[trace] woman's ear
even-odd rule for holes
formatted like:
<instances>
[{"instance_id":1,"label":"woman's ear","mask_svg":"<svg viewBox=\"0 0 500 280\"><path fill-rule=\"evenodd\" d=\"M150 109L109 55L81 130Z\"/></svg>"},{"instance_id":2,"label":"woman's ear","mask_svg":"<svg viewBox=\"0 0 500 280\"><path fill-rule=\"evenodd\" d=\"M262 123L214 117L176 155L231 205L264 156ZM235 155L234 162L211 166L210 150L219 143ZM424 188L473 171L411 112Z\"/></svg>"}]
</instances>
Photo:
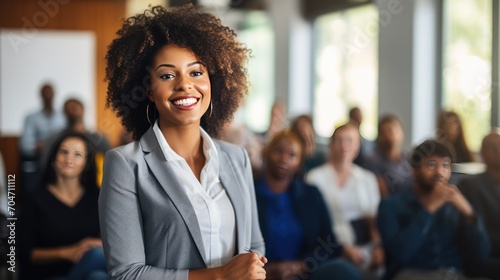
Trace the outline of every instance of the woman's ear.
<instances>
[{"instance_id":1,"label":"woman's ear","mask_svg":"<svg viewBox=\"0 0 500 280\"><path fill-rule=\"evenodd\" d=\"M152 90L153 89L149 88L147 90L147 98L152 102L154 102L154 98L153 95Z\"/></svg>"}]
</instances>

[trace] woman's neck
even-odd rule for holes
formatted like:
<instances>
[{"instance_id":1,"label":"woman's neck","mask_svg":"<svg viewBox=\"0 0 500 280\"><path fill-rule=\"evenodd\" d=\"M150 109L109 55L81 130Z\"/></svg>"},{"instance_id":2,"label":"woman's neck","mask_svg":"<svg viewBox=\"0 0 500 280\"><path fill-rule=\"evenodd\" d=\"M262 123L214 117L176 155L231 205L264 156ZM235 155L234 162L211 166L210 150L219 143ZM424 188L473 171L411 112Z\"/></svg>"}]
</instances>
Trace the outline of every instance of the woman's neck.
<instances>
[{"instance_id":1,"label":"woman's neck","mask_svg":"<svg viewBox=\"0 0 500 280\"><path fill-rule=\"evenodd\" d=\"M199 158L203 153L200 128L199 125L175 126L176 127L164 126L160 121L160 129L168 144L174 152L183 158L187 161Z\"/></svg>"},{"instance_id":2,"label":"woman's neck","mask_svg":"<svg viewBox=\"0 0 500 280\"><path fill-rule=\"evenodd\" d=\"M199 123L183 126L169 126L163 125L160 121L160 129L168 144L175 153L184 159L197 179L201 182L201 172L206 162L206 158L203 151L203 143L201 139L201 135Z\"/></svg>"},{"instance_id":3,"label":"woman's neck","mask_svg":"<svg viewBox=\"0 0 500 280\"><path fill-rule=\"evenodd\" d=\"M265 177L266 182L270 190L274 193L278 194L283 193L287 191L290 185L292 180L291 178L277 179L267 173Z\"/></svg>"},{"instance_id":4,"label":"woman's neck","mask_svg":"<svg viewBox=\"0 0 500 280\"><path fill-rule=\"evenodd\" d=\"M337 160L331 160L331 163L337 174L348 174L351 172L353 163L349 161L350 162L346 162Z\"/></svg>"},{"instance_id":5,"label":"woman's neck","mask_svg":"<svg viewBox=\"0 0 500 280\"><path fill-rule=\"evenodd\" d=\"M344 187L349 179L351 175L352 166L353 166L352 162L347 162L335 160L332 160L331 163L333 167L336 174L337 183L339 187Z\"/></svg>"},{"instance_id":6,"label":"woman's neck","mask_svg":"<svg viewBox=\"0 0 500 280\"><path fill-rule=\"evenodd\" d=\"M80 183L79 178L64 178L59 176L55 184L49 186L49 191L60 201L67 206L72 207L76 205L80 200L84 193L84 188Z\"/></svg>"},{"instance_id":7,"label":"woman's neck","mask_svg":"<svg viewBox=\"0 0 500 280\"><path fill-rule=\"evenodd\" d=\"M60 192L63 193L71 194L76 193L82 190L83 188L78 177L67 178L59 176L58 177L56 183L52 186L55 188Z\"/></svg>"}]
</instances>

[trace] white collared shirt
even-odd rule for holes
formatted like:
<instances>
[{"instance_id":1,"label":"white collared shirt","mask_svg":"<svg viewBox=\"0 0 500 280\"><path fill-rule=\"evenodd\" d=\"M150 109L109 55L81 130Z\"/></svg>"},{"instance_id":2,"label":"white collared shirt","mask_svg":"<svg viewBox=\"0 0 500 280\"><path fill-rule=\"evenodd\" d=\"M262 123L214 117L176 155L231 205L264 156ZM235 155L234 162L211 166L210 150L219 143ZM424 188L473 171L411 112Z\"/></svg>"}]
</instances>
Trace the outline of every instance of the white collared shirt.
<instances>
[{"instance_id":1,"label":"white collared shirt","mask_svg":"<svg viewBox=\"0 0 500 280\"><path fill-rule=\"evenodd\" d=\"M307 174L306 181L310 184L315 186L320 190L329 210L330 215L333 220L332 229L341 244L355 244L355 234L350 222L367 216L372 217L376 216L380 198L376 177L373 173L354 164L352 167L350 176L343 187L339 186L338 181L338 176L332 164L326 163L313 169Z\"/></svg>"},{"instance_id":2,"label":"white collared shirt","mask_svg":"<svg viewBox=\"0 0 500 280\"><path fill-rule=\"evenodd\" d=\"M234 208L226 192L219 179L219 160L217 151L215 146L209 135L200 127L204 153L206 158L205 164L201 172L200 180L199 182L185 160L173 151L167 142L156 121L153 130L166 160L171 162L179 176L177 177L184 189L195 211L202 237L205 253L206 264L208 268L220 266L229 262L234 255L235 250L236 232Z\"/></svg>"}]
</instances>

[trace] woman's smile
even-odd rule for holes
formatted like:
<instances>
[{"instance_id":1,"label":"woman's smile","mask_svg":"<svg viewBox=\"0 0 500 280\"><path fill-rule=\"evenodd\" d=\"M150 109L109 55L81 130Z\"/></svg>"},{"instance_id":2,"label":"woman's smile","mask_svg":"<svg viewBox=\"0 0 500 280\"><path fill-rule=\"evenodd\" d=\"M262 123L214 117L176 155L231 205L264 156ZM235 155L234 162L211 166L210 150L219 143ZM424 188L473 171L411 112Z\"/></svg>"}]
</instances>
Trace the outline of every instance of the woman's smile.
<instances>
[{"instance_id":1,"label":"woman's smile","mask_svg":"<svg viewBox=\"0 0 500 280\"><path fill-rule=\"evenodd\" d=\"M154 58L152 65L151 80L152 91L149 94L150 100L154 102L159 114L160 122L168 126L181 126L193 124L199 125L201 119L209 107L211 99L211 87L209 75L205 66L193 52L187 49L173 45L166 45L157 52Z\"/></svg>"},{"instance_id":2,"label":"woman's smile","mask_svg":"<svg viewBox=\"0 0 500 280\"><path fill-rule=\"evenodd\" d=\"M187 96L181 96L179 97L173 98L173 99L169 101L178 109L181 110L190 110L194 108L197 105L200 98L191 97Z\"/></svg>"}]
</instances>

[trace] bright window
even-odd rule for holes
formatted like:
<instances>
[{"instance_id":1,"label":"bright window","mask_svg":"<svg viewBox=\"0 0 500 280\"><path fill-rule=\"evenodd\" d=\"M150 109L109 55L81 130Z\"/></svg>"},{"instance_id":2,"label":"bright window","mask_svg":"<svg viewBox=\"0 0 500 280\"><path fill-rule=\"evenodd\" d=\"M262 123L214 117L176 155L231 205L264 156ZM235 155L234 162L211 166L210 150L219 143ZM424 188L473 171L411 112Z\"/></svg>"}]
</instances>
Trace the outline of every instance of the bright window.
<instances>
[{"instance_id":1,"label":"bright window","mask_svg":"<svg viewBox=\"0 0 500 280\"><path fill-rule=\"evenodd\" d=\"M363 6L329 14L319 17L315 23L315 83L313 113L315 129L320 136L329 137L332 133L334 128L340 124L347 121L349 109L354 106L360 107L364 119L361 129L361 133L364 137L372 139L376 136L378 93L378 14L376 6L371 3Z\"/></svg>"},{"instance_id":2,"label":"bright window","mask_svg":"<svg viewBox=\"0 0 500 280\"><path fill-rule=\"evenodd\" d=\"M459 114L464 125L466 140L472 150L479 150L482 139L489 131L491 119L491 81L492 25L492 0L447 0L444 7L445 37L443 56L444 60L443 81L443 108L455 110Z\"/></svg>"},{"instance_id":3,"label":"bright window","mask_svg":"<svg viewBox=\"0 0 500 280\"><path fill-rule=\"evenodd\" d=\"M248 76L250 84L249 93L243 105L238 112L236 122L244 123L253 131L262 132L268 128L269 124L271 108L275 98L274 89L274 35L271 22L267 14L263 12L251 12L245 17L244 26L238 33L238 37L241 42L245 43L252 52L248 67Z\"/></svg>"}]
</instances>

